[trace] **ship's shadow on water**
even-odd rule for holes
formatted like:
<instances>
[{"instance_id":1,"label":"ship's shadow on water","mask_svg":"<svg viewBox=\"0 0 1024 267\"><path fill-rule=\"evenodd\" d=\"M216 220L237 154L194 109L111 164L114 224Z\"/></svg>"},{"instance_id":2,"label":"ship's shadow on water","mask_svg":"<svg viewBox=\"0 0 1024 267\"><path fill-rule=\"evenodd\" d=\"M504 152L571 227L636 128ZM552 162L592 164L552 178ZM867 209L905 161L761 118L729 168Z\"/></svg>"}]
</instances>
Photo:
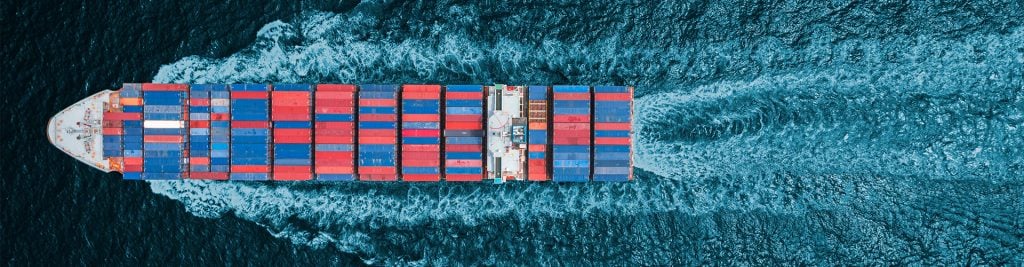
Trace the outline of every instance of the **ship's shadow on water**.
<instances>
[{"instance_id":1,"label":"ship's shadow on water","mask_svg":"<svg viewBox=\"0 0 1024 267\"><path fill-rule=\"evenodd\" d=\"M149 182L154 192L181 201L192 215L214 218L228 214L260 224L277 237L313 247L331 247L358 254L371 263L414 263L443 265L456 262L493 264L568 263L611 265L778 264L835 265L955 264L959 263L1022 264L1024 178L1024 31L1017 17L1003 13L1023 8L1013 2L979 7L986 12L967 13L944 5L891 7L862 2L823 8L802 4L740 8L728 3L674 3L625 6L597 2L572 8L542 5L522 14L495 13L500 7L453 4L421 14L365 2L344 13L309 12L291 22L274 22L263 27L252 47L224 58L188 57L162 67L156 81L196 83L271 82L416 83L624 84L637 86L635 137L636 180L628 183L553 184L549 183L466 184L215 182Z\"/></svg>"}]
</instances>

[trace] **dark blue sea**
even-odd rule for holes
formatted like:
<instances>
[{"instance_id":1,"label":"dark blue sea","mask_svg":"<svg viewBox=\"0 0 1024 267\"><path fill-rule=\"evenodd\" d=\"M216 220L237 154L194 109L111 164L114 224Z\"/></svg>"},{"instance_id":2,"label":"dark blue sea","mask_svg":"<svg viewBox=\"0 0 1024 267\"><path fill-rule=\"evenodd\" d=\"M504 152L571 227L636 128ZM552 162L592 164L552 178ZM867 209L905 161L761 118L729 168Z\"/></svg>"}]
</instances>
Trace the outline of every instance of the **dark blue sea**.
<instances>
[{"instance_id":1,"label":"dark blue sea","mask_svg":"<svg viewBox=\"0 0 1024 267\"><path fill-rule=\"evenodd\" d=\"M476 1L383 1L318 3L311 1L197 1L191 4L156 1L39 1L0 2L2 63L2 169L0 173L0 264L13 266L116 265L486 265L649 266L738 265L743 266L1024 265L1024 1L618 1L483 3ZM147 81L186 83L406 83L615 84L636 86L635 182L625 183L553 184L549 183L469 184L286 183L180 181L131 183L76 162L48 144L43 130L49 117L79 99L122 83Z\"/></svg>"}]
</instances>

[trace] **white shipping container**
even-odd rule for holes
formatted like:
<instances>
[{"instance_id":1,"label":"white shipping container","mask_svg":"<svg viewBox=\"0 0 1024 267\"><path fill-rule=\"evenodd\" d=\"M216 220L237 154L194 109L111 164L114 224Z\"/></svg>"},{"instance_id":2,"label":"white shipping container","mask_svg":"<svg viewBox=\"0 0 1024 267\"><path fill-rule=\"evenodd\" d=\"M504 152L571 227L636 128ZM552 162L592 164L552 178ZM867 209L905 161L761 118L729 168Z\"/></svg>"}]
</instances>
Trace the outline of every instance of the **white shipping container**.
<instances>
[{"instance_id":1,"label":"white shipping container","mask_svg":"<svg viewBox=\"0 0 1024 267\"><path fill-rule=\"evenodd\" d=\"M179 129L184 128L185 124L184 121L178 120L146 120L142 123L144 128L165 129Z\"/></svg>"}]
</instances>

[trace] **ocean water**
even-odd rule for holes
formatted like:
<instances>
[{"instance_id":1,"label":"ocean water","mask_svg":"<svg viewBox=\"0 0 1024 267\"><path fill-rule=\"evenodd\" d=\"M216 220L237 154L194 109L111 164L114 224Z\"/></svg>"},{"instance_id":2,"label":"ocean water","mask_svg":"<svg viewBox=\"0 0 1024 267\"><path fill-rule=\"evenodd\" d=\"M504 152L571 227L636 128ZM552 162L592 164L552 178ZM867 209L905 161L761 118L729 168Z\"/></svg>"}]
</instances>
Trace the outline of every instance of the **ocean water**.
<instances>
[{"instance_id":1,"label":"ocean water","mask_svg":"<svg viewBox=\"0 0 1024 267\"><path fill-rule=\"evenodd\" d=\"M261 82L597 84L622 84L636 86L636 180L630 183L546 184L450 184L149 182L145 192L175 201L171 208L213 222L228 220L255 227L306 257L352 256L364 264L469 265L948 265L1024 265L1024 87L1024 4L1017 2L819 2L677 1L665 3L622 3L614 1L531 3L523 5L450 2L364 2L334 10L300 6L293 16L260 23L252 39L223 54L185 54L160 65L152 80L160 82L205 83Z\"/></svg>"}]
</instances>

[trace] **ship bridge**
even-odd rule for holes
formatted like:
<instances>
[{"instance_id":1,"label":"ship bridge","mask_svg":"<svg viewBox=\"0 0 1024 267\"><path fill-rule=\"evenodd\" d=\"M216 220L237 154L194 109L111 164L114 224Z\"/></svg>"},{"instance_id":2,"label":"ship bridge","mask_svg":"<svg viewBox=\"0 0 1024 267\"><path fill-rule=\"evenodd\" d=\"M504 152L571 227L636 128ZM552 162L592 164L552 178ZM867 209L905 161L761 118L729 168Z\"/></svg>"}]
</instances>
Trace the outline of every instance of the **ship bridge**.
<instances>
[{"instance_id":1,"label":"ship bridge","mask_svg":"<svg viewBox=\"0 0 1024 267\"><path fill-rule=\"evenodd\" d=\"M113 170L107 160L103 158L103 151L102 116L112 91L105 90L80 101L59 112L49 120L46 131L49 142L65 153L90 166L105 172L109 172Z\"/></svg>"}]
</instances>

